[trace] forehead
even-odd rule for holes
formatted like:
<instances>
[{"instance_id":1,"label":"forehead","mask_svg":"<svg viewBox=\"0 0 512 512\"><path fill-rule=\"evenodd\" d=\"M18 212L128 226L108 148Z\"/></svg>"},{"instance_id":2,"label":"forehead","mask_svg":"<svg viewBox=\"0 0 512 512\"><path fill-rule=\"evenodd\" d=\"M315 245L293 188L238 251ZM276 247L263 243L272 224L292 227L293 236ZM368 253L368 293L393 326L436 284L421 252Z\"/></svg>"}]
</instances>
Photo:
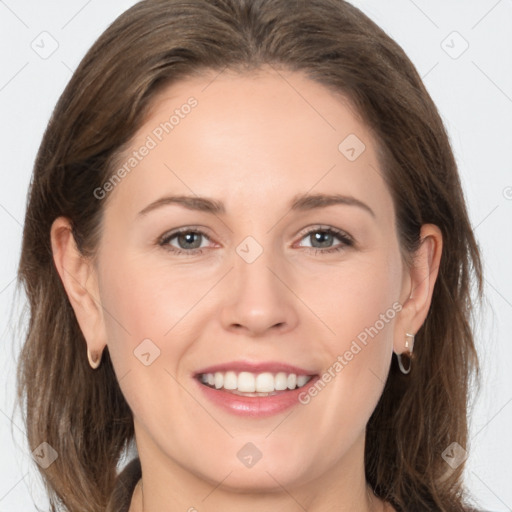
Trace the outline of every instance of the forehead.
<instances>
[{"instance_id":1,"label":"forehead","mask_svg":"<svg viewBox=\"0 0 512 512\"><path fill-rule=\"evenodd\" d=\"M130 147L118 161L116 169L125 168L122 181L111 194L121 201L129 199L130 206L139 210L165 192L204 195L217 198L228 205L243 202L245 206L284 203L288 197L307 192L338 192L352 195L373 204L384 213L390 213L391 199L380 170L373 136L346 99L300 73L267 68L251 74L237 74L233 72L209 73L177 82L160 92L154 101L144 123L132 140Z\"/></svg>"}]
</instances>

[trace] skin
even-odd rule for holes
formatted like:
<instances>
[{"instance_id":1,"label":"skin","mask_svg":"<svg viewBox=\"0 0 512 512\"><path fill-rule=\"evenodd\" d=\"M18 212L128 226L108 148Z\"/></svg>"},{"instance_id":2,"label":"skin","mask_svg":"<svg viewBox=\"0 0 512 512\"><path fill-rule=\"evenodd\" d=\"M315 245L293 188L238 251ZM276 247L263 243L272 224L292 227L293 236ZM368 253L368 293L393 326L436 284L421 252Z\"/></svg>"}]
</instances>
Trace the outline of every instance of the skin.
<instances>
[{"instance_id":1,"label":"skin","mask_svg":"<svg viewBox=\"0 0 512 512\"><path fill-rule=\"evenodd\" d=\"M67 218L55 219L51 233L55 262L91 353L100 354L107 344L124 395L133 412L136 440L143 471L142 485L134 491L130 512L143 510L253 511L367 511L394 510L369 493L364 474L364 430L383 390L393 354L405 351L406 332L416 333L427 316L441 254L442 240L438 227L424 224L421 231L422 243L413 267L406 267L401 258L392 199L381 174L371 133L345 101L299 73L265 68L256 75L212 74L174 84L162 93L132 143L131 151L140 147L155 128L193 95L199 103L110 193L106 201L101 242L95 262L79 257ZM240 359L286 362L322 373L347 351L358 334L373 324L397 302L402 308L309 403L267 418L241 418L219 408L200 394L190 375L203 366ZM175 228L200 225L206 236L198 239L204 252L191 256L175 254L158 245L157 239ZM348 194L369 205L376 217L354 205L334 205L302 212L290 211L289 202L298 193ZM151 202L170 194L206 196L223 202L227 213L215 215L169 204L138 217ZM306 232L328 226L342 230L356 241L351 247L335 237L322 245ZM352 162L337 147L349 134L356 134L367 148ZM249 264L235 250L248 235L255 239L264 252ZM258 447L263 457L250 469L241 464L236 452L249 441ZM147 367L132 352L149 337L161 354ZM195 239L169 241L174 248L190 251ZM342 251L323 255L320 251L339 246Z\"/></svg>"}]
</instances>

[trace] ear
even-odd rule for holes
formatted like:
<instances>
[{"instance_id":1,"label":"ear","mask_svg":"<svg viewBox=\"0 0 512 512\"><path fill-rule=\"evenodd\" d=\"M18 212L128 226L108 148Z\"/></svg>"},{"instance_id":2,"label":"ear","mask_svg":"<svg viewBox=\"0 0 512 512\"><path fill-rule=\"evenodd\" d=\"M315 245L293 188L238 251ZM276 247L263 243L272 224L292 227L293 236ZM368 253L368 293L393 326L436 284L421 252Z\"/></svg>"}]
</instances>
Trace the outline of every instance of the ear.
<instances>
[{"instance_id":1,"label":"ear","mask_svg":"<svg viewBox=\"0 0 512 512\"><path fill-rule=\"evenodd\" d=\"M90 260L82 255L76 245L69 219L60 216L53 223L51 229L51 242L54 261L59 274L80 327L85 339L93 361L99 360L102 352L106 345L106 334L102 308L99 296L98 282L96 270Z\"/></svg>"},{"instance_id":2,"label":"ear","mask_svg":"<svg viewBox=\"0 0 512 512\"><path fill-rule=\"evenodd\" d=\"M421 228L420 234L421 244L414 256L411 268L405 269L406 273L401 293L401 299L402 309L399 314L395 325L394 352L400 354L406 350L406 332L415 335L423 324L429 311L435 282L437 278L442 252L442 234L438 226L431 224L424 224Z\"/></svg>"}]
</instances>

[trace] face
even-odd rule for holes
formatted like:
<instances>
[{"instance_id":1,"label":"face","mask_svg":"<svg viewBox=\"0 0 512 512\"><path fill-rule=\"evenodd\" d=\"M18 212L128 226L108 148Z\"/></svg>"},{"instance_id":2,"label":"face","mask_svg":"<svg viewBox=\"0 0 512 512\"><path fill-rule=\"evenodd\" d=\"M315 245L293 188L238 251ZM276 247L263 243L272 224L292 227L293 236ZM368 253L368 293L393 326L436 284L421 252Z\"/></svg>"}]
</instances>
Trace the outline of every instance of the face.
<instances>
[{"instance_id":1,"label":"face","mask_svg":"<svg viewBox=\"0 0 512 512\"><path fill-rule=\"evenodd\" d=\"M181 472L215 483L229 475L224 484L237 489L276 489L276 481L290 489L329 474L347 480L347 468L361 468L366 424L382 392L390 364L400 305L407 296L391 195L384 183L371 134L345 101L299 73L264 71L257 75L213 74L172 85L161 94L118 167L121 180L112 185L105 203L103 231L96 268L106 338L118 380L134 416L137 443L141 459L175 474ZM277 388L275 394L253 396Z\"/></svg>"}]
</instances>

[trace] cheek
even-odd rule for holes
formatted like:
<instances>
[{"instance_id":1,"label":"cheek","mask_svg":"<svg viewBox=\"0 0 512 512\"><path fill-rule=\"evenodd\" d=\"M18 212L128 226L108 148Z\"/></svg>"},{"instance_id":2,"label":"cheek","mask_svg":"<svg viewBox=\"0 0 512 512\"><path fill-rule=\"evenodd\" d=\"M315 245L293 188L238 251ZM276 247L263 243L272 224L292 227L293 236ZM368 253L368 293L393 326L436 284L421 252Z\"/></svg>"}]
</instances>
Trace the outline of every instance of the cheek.
<instances>
[{"instance_id":1,"label":"cheek","mask_svg":"<svg viewBox=\"0 0 512 512\"><path fill-rule=\"evenodd\" d=\"M120 387L131 409L137 417L152 418L175 387L172 376L177 374L177 367L193 334L184 332L188 322L179 320L192 314L191 308L199 299L199 290L193 291L190 286L184 286L183 279L176 279L175 273L169 276L167 272L142 264L142 260L127 260L122 261L116 260L115 266L111 266L108 270L105 264L101 282L101 296L109 351Z\"/></svg>"},{"instance_id":2,"label":"cheek","mask_svg":"<svg viewBox=\"0 0 512 512\"><path fill-rule=\"evenodd\" d=\"M324 345L325 379L334 394L350 408L351 403L363 416L369 416L381 393L387 377L393 348L394 324L401 308L398 301L400 288L400 263L396 258L378 257L373 256L363 263L351 266L338 272L333 272L325 283L325 290L317 300L319 315L331 331Z\"/></svg>"},{"instance_id":3,"label":"cheek","mask_svg":"<svg viewBox=\"0 0 512 512\"><path fill-rule=\"evenodd\" d=\"M192 349L204 326L205 304L209 301L205 296L213 285L206 275L199 275L186 268L182 271L163 265L150 265L142 258L118 260L109 269L105 264L101 279L102 289L101 297L105 312L104 319L107 333L108 347L120 385L131 406L135 406L141 396L154 395L154 390L168 388L170 375L180 375L184 372L180 365L186 359L185 355Z\"/></svg>"},{"instance_id":4,"label":"cheek","mask_svg":"<svg viewBox=\"0 0 512 512\"><path fill-rule=\"evenodd\" d=\"M157 268L153 265L149 265L141 259L117 261L115 266L103 272L101 297L104 308L107 312L105 319L110 334L109 341L116 343L120 340L124 345L128 344L133 350L143 339L148 338L161 341L171 336L179 322L200 300L202 291L200 286L191 286L191 279L180 278L179 272L174 269Z\"/></svg>"},{"instance_id":5,"label":"cheek","mask_svg":"<svg viewBox=\"0 0 512 512\"><path fill-rule=\"evenodd\" d=\"M370 340L381 335L386 336L391 329L396 313L396 302L399 298L400 282L399 266L385 258L369 257L355 265L348 265L335 272L330 273L325 281L325 286L315 288L317 293L321 293L323 299L319 299L323 304L320 308L326 316L326 322L334 333L334 337L341 346L347 342L358 338L363 344L367 336Z\"/></svg>"}]
</instances>

